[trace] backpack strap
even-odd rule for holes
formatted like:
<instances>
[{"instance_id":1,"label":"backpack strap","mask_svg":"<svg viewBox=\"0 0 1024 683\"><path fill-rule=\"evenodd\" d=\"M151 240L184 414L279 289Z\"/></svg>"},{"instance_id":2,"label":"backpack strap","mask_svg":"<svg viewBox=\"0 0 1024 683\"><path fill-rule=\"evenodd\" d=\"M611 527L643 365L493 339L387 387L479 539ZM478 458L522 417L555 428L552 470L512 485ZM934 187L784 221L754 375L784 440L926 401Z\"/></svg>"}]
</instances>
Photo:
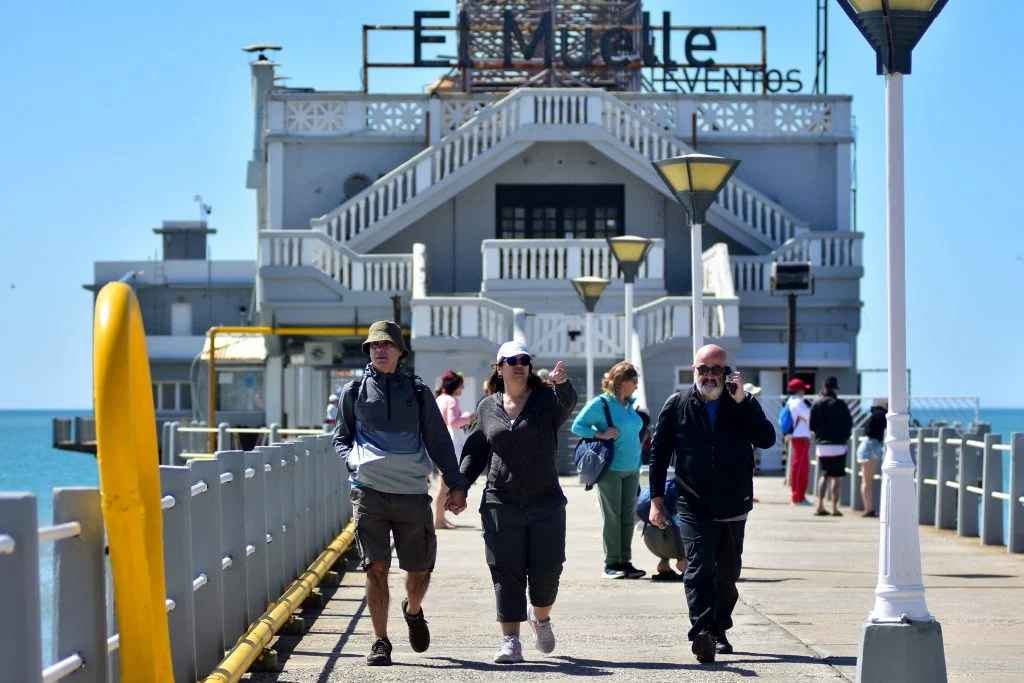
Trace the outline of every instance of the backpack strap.
<instances>
[{"instance_id":1,"label":"backpack strap","mask_svg":"<svg viewBox=\"0 0 1024 683\"><path fill-rule=\"evenodd\" d=\"M612 420L609 404L605 396L600 396L603 406L604 412L609 428L611 428L615 426Z\"/></svg>"}]
</instances>

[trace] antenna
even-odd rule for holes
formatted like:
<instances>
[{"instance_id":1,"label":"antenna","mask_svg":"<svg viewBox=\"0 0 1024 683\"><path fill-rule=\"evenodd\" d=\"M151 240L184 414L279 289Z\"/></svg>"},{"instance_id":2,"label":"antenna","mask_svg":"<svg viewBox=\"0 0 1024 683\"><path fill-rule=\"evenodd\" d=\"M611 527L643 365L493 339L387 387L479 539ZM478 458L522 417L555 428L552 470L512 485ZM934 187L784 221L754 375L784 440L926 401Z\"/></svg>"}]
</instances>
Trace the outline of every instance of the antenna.
<instances>
[{"instance_id":1,"label":"antenna","mask_svg":"<svg viewBox=\"0 0 1024 683\"><path fill-rule=\"evenodd\" d=\"M268 51L282 51L282 46L271 44L262 44L258 43L243 47L242 50L248 53L258 53L256 59L258 61L271 61L264 53Z\"/></svg>"},{"instance_id":2,"label":"antenna","mask_svg":"<svg viewBox=\"0 0 1024 683\"><path fill-rule=\"evenodd\" d=\"M196 194L193 199L199 206L200 220L201 223L205 223L207 218L212 212L212 206L204 202L202 195Z\"/></svg>"},{"instance_id":3,"label":"antenna","mask_svg":"<svg viewBox=\"0 0 1024 683\"><path fill-rule=\"evenodd\" d=\"M813 94L828 94L828 0L815 0L816 4L816 68L813 86Z\"/></svg>"}]
</instances>

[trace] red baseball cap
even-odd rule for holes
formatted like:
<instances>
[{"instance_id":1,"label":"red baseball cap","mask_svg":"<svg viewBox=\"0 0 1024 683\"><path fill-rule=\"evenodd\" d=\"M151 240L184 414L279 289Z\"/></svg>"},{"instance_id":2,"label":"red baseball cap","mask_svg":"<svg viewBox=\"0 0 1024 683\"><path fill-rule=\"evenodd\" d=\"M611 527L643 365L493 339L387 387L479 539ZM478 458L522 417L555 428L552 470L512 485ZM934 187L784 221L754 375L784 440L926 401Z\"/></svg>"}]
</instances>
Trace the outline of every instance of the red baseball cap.
<instances>
[{"instance_id":1,"label":"red baseball cap","mask_svg":"<svg viewBox=\"0 0 1024 683\"><path fill-rule=\"evenodd\" d=\"M810 387L804 382L798 378L793 378L788 382L787 386L789 393L794 393L798 391L809 391Z\"/></svg>"}]
</instances>

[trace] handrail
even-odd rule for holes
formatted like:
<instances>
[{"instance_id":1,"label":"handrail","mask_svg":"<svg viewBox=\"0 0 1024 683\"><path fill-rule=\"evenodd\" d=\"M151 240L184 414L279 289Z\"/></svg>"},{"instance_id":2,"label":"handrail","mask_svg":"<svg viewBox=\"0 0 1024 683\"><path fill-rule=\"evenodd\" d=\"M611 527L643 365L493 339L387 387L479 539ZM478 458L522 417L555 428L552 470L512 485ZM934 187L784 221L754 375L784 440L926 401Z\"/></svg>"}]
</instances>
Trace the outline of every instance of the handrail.
<instances>
[{"instance_id":1,"label":"handrail","mask_svg":"<svg viewBox=\"0 0 1024 683\"><path fill-rule=\"evenodd\" d=\"M151 376L141 312L134 291L123 282L105 284L97 296L95 307L93 363L98 466L100 471L102 513L112 553L113 584L118 601L118 622L122 634L121 669L124 680L170 680L172 676L169 628L162 607L167 599L165 588L163 529L159 475L155 464L158 460Z\"/></svg>"}]
</instances>

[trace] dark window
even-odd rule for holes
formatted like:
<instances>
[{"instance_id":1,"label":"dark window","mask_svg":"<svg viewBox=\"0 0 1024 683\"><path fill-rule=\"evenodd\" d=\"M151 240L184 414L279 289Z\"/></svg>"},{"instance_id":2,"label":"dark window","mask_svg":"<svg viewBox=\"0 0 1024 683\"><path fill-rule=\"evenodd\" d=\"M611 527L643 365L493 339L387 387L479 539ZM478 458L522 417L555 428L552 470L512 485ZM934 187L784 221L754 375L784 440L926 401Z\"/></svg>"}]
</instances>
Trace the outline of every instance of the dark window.
<instances>
[{"instance_id":1,"label":"dark window","mask_svg":"<svg viewBox=\"0 0 1024 683\"><path fill-rule=\"evenodd\" d=\"M496 190L497 198L497 237L506 239L603 238L624 235L624 188L620 185L499 185Z\"/></svg>"},{"instance_id":2,"label":"dark window","mask_svg":"<svg viewBox=\"0 0 1024 683\"><path fill-rule=\"evenodd\" d=\"M176 387L176 383L170 382L160 383L161 397L161 409L164 410L171 411L176 410L175 393Z\"/></svg>"},{"instance_id":3,"label":"dark window","mask_svg":"<svg viewBox=\"0 0 1024 683\"><path fill-rule=\"evenodd\" d=\"M184 411L190 411L192 408L191 385L186 382L182 383L179 383L179 410Z\"/></svg>"}]
</instances>

